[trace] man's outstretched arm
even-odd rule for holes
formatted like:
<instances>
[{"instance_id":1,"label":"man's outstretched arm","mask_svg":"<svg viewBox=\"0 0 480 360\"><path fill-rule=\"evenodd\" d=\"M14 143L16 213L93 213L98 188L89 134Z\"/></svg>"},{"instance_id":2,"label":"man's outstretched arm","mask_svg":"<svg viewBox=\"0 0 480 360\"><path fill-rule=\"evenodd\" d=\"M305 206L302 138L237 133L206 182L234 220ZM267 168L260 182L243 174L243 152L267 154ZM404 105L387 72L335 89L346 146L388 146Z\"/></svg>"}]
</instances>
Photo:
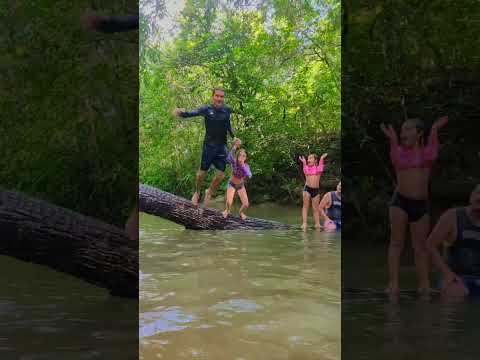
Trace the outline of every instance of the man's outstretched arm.
<instances>
[{"instance_id":1,"label":"man's outstretched arm","mask_svg":"<svg viewBox=\"0 0 480 360\"><path fill-rule=\"evenodd\" d=\"M106 33L124 32L133 30L137 30L139 27L139 18L136 14L131 16L111 16L105 17L98 28L99 31Z\"/></svg>"},{"instance_id":2,"label":"man's outstretched arm","mask_svg":"<svg viewBox=\"0 0 480 360\"><path fill-rule=\"evenodd\" d=\"M203 107L190 111L186 111L185 109L181 108L177 108L173 110L173 115L177 117L187 118L199 116L204 116L206 108L204 107Z\"/></svg>"},{"instance_id":3,"label":"man's outstretched arm","mask_svg":"<svg viewBox=\"0 0 480 360\"><path fill-rule=\"evenodd\" d=\"M101 15L96 12L92 10L87 10L82 16L82 22L87 29L101 32L106 33L125 32L133 30L137 30L139 27L139 15L123 16L107 16Z\"/></svg>"}]
</instances>

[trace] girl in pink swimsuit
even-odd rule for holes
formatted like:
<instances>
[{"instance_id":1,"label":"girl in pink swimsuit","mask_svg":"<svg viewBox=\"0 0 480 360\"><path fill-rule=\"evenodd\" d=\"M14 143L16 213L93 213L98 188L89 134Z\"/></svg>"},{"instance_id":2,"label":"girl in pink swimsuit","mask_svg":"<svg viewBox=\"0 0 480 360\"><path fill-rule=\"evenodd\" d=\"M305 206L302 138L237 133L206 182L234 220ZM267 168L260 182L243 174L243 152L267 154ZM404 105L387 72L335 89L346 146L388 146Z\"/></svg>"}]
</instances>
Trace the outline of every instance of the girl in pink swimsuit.
<instances>
[{"instance_id":1,"label":"girl in pink swimsuit","mask_svg":"<svg viewBox=\"0 0 480 360\"><path fill-rule=\"evenodd\" d=\"M403 250L407 227L409 226L414 250L415 263L418 280L418 289L421 294L429 291L429 261L426 241L430 228L429 206L428 193L431 168L438 155L439 146L438 137L438 130L447 124L449 117L443 117L433 124L426 146L424 143L424 126L422 121L418 119L408 119L402 125L400 136L402 140L400 144L396 133L392 126L381 125L381 129L390 142L390 158L396 171L397 185L390 206L390 213L391 235L388 253L389 283L386 291L391 294L399 294L399 282L398 278L400 258Z\"/></svg>"},{"instance_id":2,"label":"girl in pink swimsuit","mask_svg":"<svg viewBox=\"0 0 480 360\"><path fill-rule=\"evenodd\" d=\"M316 154L310 154L306 160L305 157L301 156L299 158L303 165L303 171L306 179L303 191L303 202L302 217L303 221L302 226L302 230L306 231L308 224L307 226L308 213L310 205L310 201L312 203L313 213L315 224L315 228L320 231L320 221L319 204L320 198L319 193L320 179L324 169L324 161L327 156L327 154L322 155L319 162Z\"/></svg>"}]
</instances>

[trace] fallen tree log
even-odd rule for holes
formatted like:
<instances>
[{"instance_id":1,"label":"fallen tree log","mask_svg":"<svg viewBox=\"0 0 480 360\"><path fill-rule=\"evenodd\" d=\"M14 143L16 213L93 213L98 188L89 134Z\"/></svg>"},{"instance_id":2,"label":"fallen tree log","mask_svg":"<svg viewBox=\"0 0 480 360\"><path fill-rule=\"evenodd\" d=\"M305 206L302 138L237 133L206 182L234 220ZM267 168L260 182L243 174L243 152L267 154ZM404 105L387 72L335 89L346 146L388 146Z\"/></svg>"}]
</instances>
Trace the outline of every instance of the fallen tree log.
<instances>
[{"instance_id":1,"label":"fallen tree log","mask_svg":"<svg viewBox=\"0 0 480 360\"><path fill-rule=\"evenodd\" d=\"M236 216L229 216L226 220L222 215L222 213L214 209L201 207L195 207L190 201L172 194L154 188L146 185L140 185L139 192L139 197L140 211L163 218L184 226L188 229L201 230L257 230L280 229L288 229L292 226L277 222L253 218L248 218L244 220Z\"/></svg>"},{"instance_id":2,"label":"fallen tree log","mask_svg":"<svg viewBox=\"0 0 480 360\"><path fill-rule=\"evenodd\" d=\"M13 191L5 191L0 189L0 254L14 257L21 260L46 265L52 268L72 275L109 290L111 295L138 298L138 243L130 240L122 229L113 226L100 221L42 201L30 198Z\"/></svg>"}]
</instances>

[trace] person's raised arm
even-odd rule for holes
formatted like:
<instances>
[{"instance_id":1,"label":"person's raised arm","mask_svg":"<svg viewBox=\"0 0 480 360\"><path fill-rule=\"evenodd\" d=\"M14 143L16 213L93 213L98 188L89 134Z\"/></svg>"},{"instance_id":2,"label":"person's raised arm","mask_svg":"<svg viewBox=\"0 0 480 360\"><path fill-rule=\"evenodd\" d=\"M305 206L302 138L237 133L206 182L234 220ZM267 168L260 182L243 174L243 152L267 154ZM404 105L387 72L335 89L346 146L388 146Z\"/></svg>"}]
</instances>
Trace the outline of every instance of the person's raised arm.
<instances>
[{"instance_id":1,"label":"person's raised arm","mask_svg":"<svg viewBox=\"0 0 480 360\"><path fill-rule=\"evenodd\" d=\"M227 121L227 130L231 137L231 138L236 140L231 124L230 116Z\"/></svg>"},{"instance_id":2,"label":"person's raised arm","mask_svg":"<svg viewBox=\"0 0 480 360\"><path fill-rule=\"evenodd\" d=\"M445 116L440 118L432 125L428 140L427 147L431 151L433 155L436 155L438 152L439 143L438 138L438 131L445 126L448 122L448 116Z\"/></svg>"},{"instance_id":3,"label":"person's raised arm","mask_svg":"<svg viewBox=\"0 0 480 360\"><path fill-rule=\"evenodd\" d=\"M227 155L227 162L231 163L229 164L234 164L235 160L234 156L235 152L239 146L239 141L238 143L237 138L233 143L231 149Z\"/></svg>"},{"instance_id":4,"label":"person's raised arm","mask_svg":"<svg viewBox=\"0 0 480 360\"><path fill-rule=\"evenodd\" d=\"M307 164L306 160L304 156L299 156L299 160L300 160L303 166L303 170L304 174L306 174L307 168Z\"/></svg>"},{"instance_id":5,"label":"person's raised arm","mask_svg":"<svg viewBox=\"0 0 480 360\"><path fill-rule=\"evenodd\" d=\"M324 153L320 158L319 164L317 168L320 173L321 173L325 170L324 169L325 160L328 155L327 153Z\"/></svg>"},{"instance_id":6,"label":"person's raised arm","mask_svg":"<svg viewBox=\"0 0 480 360\"><path fill-rule=\"evenodd\" d=\"M448 116L444 116L440 118L433 124L432 129L435 128L437 130L439 130L448 124L449 119Z\"/></svg>"},{"instance_id":7,"label":"person's raised arm","mask_svg":"<svg viewBox=\"0 0 480 360\"><path fill-rule=\"evenodd\" d=\"M437 158L439 152L439 148L438 131L448 123L448 118L449 117L445 116L440 118L432 125L427 144L425 148L425 155L426 159L433 161Z\"/></svg>"},{"instance_id":8,"label":"person's raised arm","mask_svg":"<svg viewBox=\"0 0 480 360\"><path fill-rule=\"evenodd\" d=\"M398 137L396 132L392 126L392 125L385 126L385 124L381 123L380 127L385 136L389 139L390 145L390 159L394 165L397 161L399 157L399 148Z\"/></svg>"},{"instance_id":9,"label":"person's raised arm","mask_svg":"<svg viewBox=\"0 0 480 360\"><path fill-rule=\"evenodd\" d=\"M398 146L398 137L396 132L390 123L387 127L383 122L380 126L381 129L384 134L389 140L391 145L394 146Z\"/></svg>"}]
</instances>

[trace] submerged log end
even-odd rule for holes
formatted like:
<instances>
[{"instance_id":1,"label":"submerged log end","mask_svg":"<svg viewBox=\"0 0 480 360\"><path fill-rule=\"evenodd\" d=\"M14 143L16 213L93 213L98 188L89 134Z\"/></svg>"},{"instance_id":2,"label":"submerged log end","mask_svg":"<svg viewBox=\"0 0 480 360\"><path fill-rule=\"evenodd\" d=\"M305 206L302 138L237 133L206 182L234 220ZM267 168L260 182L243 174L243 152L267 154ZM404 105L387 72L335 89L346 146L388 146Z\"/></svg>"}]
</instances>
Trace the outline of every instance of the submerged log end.
<instances>
[{"instance_id":1,"label":"submerged log end","mask_svg":"<svg viewBox=\"0 0 480 360\"><path fill-rule=\"evenodd\" d=\"M20 260L46 265L55 270L67 273L109 290L111 294L120 296L138 298L138 242L130 241L123 230L100 221L51 204L47 202L31 198L19 193L0 189L0 254L14 257Z\"/></svg>"}]
</instances>

